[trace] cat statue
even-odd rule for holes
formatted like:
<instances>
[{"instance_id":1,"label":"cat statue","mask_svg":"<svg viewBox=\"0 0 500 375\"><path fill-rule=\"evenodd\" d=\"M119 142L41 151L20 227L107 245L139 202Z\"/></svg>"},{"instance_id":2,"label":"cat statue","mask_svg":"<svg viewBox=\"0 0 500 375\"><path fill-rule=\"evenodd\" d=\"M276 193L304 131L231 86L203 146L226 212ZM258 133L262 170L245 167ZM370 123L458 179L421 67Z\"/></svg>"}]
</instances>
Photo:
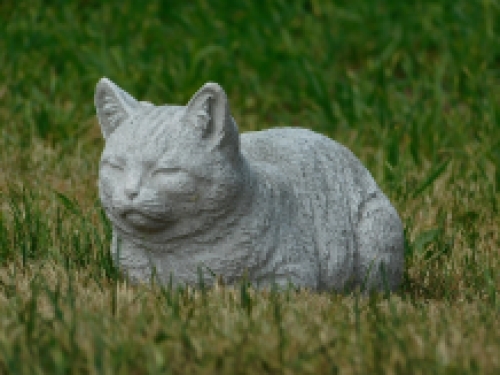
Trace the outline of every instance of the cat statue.
<instances>
[{"instance_id":1,"label":"cat statue","mask_svg":"<svg viewBox=\"0 0 500 375\"><path fill-rule=\"evenodd\" d=\"M95 105L105 144L100 163L98 187L101 201L113 228L111 251L114 260L132 281L149 282L153 276L162 284L197 286L200 281L200 272L206 285L212 285L217 275L227 284L235 284L244 276L256 288L293 285L317 291L338 290L359 286L365 290L395 290L401 282L404 265L404 247L403 226L397 212L364 166L347 148L320 134L301 128L277 128L240 134L231 113L226 93L217 83L207 83L196 92L186 106L168 105L156 106L150 103L138 101L108 79L103 77L96 86Z\"/></svg>"}]
</instances>

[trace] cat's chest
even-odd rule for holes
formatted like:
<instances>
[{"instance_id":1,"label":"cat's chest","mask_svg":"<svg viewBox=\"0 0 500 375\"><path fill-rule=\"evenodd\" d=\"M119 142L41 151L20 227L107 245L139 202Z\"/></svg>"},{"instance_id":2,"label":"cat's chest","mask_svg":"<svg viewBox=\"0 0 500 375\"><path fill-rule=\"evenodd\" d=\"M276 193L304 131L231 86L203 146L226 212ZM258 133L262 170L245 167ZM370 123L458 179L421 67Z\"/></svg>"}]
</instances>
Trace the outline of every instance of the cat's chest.
<instances>
[{"instance_id":1,"label":"cat's chest","mask_svg":"<svg viewBox=\"0 0 500 375\"><path fill-rule=\"evenodd\" d=\"M222 275L226 281L231 283L239 279L244 269L253 277L258 278L272 273L276 266L288 263L301 263L304 259L313 257L314 239L307 225L299 221L308 219L298 211L303 211L288 189L281 188L270 182L262 191L267 193L261 195L249 212L245 212L239 220L235 220L232 226L226 227L226 222L214 222L212 228L202 235L198 234L179 239L154 244L123 238L119 242L120 233L116 227L113 245L115 255L119 253L120 265L133 280L148 280L154 271L163 282L168 282L172 273L174 281L179 280L193 284L197 283L201 271L208 277L213 274Z\"/></svg>"},{"instance_id":2,"label":"cat's chest","mask_svg":"<svg viewBox=\"0 0 500 375\"><path fill-rule=\"evenodd\" d=\"M212 274L222 275L227 282L234 282L240 277L242 270L259 269L269 256L268 249L276 247L268 242L273 239L263 236L257 242L256 238L252 238L252 233L240 233L239 239L232 236L222 238L215 242L203 244L190 241L152 245L124 239L120 241L114 241L114 252L115 259L119 259L120 268L125 271L132 280L139 281L145 281L150 280L152 274L156 274L159 279L164 283L168 282L171 276L176 284L181 281L190 284L196 284L199 280L201 271L206 279L210 279Z\"/></svg>"}]
</instances>

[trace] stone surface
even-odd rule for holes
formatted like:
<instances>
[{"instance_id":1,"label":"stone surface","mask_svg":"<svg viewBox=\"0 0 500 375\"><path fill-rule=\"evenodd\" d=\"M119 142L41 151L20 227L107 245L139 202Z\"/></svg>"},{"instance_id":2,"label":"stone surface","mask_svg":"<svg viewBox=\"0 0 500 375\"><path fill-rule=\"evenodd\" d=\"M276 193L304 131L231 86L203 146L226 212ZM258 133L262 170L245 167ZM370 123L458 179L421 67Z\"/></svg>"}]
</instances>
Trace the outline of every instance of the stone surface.
<instances>
[{"instance_id":1,"label":"stone surface","mask_svg":"<svg viewBox=\"0 0 500 375\"><path fill-rule=\"evenodd\" d=\"M396 211L367 170L347 148L324 136L302 128L280 128L240 134L230 112L227 96L219 84L207 83L183 106L168 105L158 106L136 100L109 80L103 77L96 86L95 103L105 143L99 169L99 190L102 203L113 227L112 255L132 280L147 282L154 274L163 283L197 285L200 269L206 284L213 283L212 272L223 277L227 284L237 282L244 273L255 286L285 285L289 282L316 290L340 290L361 284L370 289L395 289L401 281L404 264L403 226Z\"/></svg>"}]
</instances>

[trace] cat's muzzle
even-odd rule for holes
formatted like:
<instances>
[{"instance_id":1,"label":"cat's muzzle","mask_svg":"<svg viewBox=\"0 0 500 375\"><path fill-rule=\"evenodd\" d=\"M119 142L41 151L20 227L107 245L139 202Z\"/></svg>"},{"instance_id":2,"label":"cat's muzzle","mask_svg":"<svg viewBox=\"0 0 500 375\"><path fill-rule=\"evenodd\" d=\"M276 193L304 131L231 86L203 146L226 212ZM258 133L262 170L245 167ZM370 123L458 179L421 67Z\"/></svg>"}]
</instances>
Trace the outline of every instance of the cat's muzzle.
<instances>
[{"instance_id":1,"label":"cat's muzzle","mask_svg":"<svg viewBox=\"0 0 500 375\"><path fill-rule=\"evenodd\" d=\"M149 215L141 211L134 209L129 209L121 212L120 216L126 223L138 230L148 231L149 232L153 231L157 231L165 228L169 223L164 220L160 220Z\"/></svg>"}]
</instances>

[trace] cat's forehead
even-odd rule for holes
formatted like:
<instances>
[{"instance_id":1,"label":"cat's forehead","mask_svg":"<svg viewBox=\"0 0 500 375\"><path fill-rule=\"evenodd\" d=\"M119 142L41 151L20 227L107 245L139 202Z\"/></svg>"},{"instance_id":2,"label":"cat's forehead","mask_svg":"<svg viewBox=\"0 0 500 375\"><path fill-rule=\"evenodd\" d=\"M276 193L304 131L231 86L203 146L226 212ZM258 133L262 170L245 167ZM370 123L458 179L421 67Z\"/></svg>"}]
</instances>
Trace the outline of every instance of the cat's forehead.
<instances>
[{"instance_id":1,"label":"cat's forehead","mask_svg":"<svg viewBox=\"0 0 500 375\"><path fill-rule=\"evenodd\" d=\"M184 107L178 106L145 106L134 113L129 120L125 122L122 126L118 127L108 140L107 145L118 151L131 152L135 150L143 153L145 157L149 156L156 157L158 153L163 152L173 144L177 136L181 119L184 113Z\"/></svg>"},{"instance_id":2,"label":"cat's forehead","mask_svg":"<svg viewBox=\"0 0 500 375\"><path fill-rule=\"evenodd\" d=\"M175 125L177 125L185 112L185 107L179 106L171 106L167 105L161 106L150 106L152 105L144 107L133 114L130 120L126 125L126 130L133 133L136 136L140 138L149 134L151 135L166 129L174 130Z\"/></svg>"}]
</instances>

